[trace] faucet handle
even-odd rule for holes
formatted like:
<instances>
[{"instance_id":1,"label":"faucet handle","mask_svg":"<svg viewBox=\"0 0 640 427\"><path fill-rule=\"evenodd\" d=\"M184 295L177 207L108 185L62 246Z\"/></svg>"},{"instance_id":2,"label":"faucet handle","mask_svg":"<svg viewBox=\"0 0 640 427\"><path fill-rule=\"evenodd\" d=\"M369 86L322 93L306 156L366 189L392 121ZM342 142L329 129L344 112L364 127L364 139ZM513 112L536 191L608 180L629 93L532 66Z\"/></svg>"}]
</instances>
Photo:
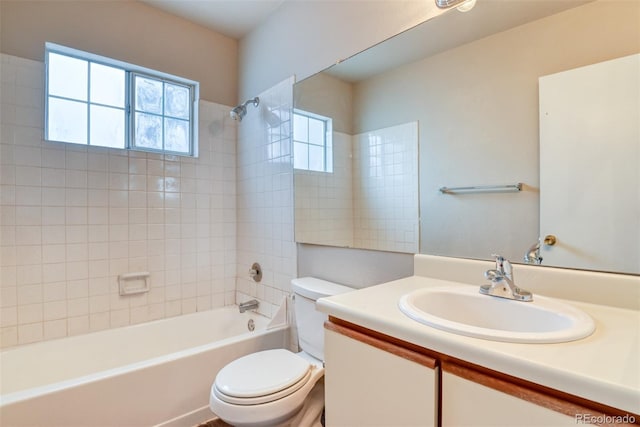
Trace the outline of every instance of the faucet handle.
<instances>
[{"instance_id":1,"label":"faucet handle","mask_svg":"<svg viewBox=\"0 0 640 427\"><path fill-rule=\"evenodd\" d=\"M480 286L480 293L482 294L523 301L532 301L533 299L531 292L521 289L514 284L513 268L510 262L502 256L497 254L492 254L496 261L496 270L486 270L485 277L493 283Z\"/></svg>"},{"instance_id":2,"label":"faucet handle","mask_svg":"<svg viewBox=\"0 0 640 427\"><path fill-rule=\"evenodd\" d=\"M503 269L506 276L512 280L513 280L513 269L511 263L507 259L503 259L502 264L503 262Z\"/></svg>"},{"instance_id":3,"label":"faucet handle","mask_svg":"<svg viewBox=\"0 0 640 427\"><path fill-rule=\"evenodd\" d=\"M492 254L492 257L494 257L496 264L496 270L503 272L503 266L505 261L506 261L504 257L498 254Z\"/></svg>"},{"instance_id":4,"label":"faucet handle","mask_svg":"<svg viewBox=\"0 0 640 427\"><path fill-rule=\"evenodd\" d=\"M513 278L513 269L511 263L507 259L502 256L498 254L491 254L495 258L496 264L496 270L511 279Z\"/></svg>"}]
</instances>

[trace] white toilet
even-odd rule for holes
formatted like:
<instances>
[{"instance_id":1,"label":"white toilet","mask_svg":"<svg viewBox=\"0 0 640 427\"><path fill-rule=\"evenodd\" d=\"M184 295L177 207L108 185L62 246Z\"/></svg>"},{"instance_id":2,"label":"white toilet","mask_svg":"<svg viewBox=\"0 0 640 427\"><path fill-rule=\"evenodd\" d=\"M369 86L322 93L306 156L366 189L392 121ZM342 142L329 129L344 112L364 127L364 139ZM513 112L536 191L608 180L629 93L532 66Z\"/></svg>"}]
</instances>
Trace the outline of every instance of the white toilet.
<instances>
[{"instance_id":1,"label":"white toilet","mask_svg":"<svg viewBox=\"0 0 640 427\"><path fill-rule=\"evenodd\" d=\"M211 388L210 399L210 409L222 420L235 426L319 425L319 421L324 405L324 391L322 378L324 374L323 360L324 340L323 325L328 316L315 310L315 302L318 298L340 294L354 289L315 278L307 277L292 280L292 286L295 297L294 307L298 332L298 339L301 352L295 353L283 349L269 350L253 353L233 361L220 370Z\"/></svg>"}]
</instances>

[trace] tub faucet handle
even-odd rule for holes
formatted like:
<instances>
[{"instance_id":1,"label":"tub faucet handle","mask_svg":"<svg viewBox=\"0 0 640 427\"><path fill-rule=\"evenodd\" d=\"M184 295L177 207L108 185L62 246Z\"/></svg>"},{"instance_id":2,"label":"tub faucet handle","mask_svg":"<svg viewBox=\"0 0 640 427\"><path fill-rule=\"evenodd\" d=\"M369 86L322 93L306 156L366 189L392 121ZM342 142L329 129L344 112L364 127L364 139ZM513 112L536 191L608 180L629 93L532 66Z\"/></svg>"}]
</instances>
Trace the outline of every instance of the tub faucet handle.
<instances>
[{"instance_id":1,"label":"tub faucet handle","mask_svg":"<svg viewBox=\"0 0 640 427\"><path fill-rule=\"evenodd\" d=\"M256 262L257 263L253 263L253 264L249 270L249 276L256 282L260 282L262 278L262 270L260 264Z\"/></svg>"}]
</instances>

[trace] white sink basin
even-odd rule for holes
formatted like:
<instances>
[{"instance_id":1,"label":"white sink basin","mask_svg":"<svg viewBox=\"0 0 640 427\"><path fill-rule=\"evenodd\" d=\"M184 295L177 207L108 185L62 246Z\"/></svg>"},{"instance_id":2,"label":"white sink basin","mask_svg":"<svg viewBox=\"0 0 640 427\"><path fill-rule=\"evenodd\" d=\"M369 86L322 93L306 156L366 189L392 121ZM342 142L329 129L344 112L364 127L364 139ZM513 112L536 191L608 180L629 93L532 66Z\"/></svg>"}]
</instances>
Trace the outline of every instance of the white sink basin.
<instances>
[{"instance_id":1,"label":"white sink basin","mask_svg":"<svg viewBox=\"0 0 640 427\"><path fill-rule=\"evenodd\" d=\"M594 321L589 315L570 305L552 299L534 295L534 302L522 302L479 294L478 287L466 286L458 287L432 288L420 289L404 295L399 302L399 309L409 317L421 323L446 331L467 336L498 341L522 343L552 343L572 341L589 336L595 329Z\"/></svg>"}]
</instances>

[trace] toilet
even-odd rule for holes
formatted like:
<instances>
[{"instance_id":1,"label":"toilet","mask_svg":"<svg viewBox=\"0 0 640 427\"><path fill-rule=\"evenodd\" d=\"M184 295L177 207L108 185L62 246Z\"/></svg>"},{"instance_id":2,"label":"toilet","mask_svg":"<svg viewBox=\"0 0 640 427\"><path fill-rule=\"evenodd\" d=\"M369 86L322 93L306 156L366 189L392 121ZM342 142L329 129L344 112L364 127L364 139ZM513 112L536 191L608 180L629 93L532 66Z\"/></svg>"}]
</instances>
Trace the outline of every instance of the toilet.
<instances>
[{"instance_id":1,"label":"toilet","mask_svg":"<svg viewBox=\"0 0 640 427\"><path fill-rule=\"evenodd\" d=\"M354 289L312 277L292 279L292 287L294 295L294 307L298 333L298 341L301 351L296 353L283 349L278 349L256 352L232 361L220 370L211 388L210 397L210 409L222 420L234 426L243 427L301 425L309 426L318 425L324 406L323 364L324 336L323 325L328 316L315 310L315 301L320 298L347 292Z\"/></svg>"}]
</instances>

